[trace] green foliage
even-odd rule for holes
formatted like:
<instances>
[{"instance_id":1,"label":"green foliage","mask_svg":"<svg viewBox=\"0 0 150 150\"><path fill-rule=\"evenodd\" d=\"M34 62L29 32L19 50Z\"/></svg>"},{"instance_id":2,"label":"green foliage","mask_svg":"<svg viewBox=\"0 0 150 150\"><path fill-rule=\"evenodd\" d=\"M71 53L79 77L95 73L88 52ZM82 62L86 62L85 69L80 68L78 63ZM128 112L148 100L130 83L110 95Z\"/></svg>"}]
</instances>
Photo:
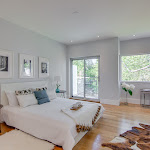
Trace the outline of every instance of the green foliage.
<instances>
[{"instance_id":1,"label":"green foliage","mask_svg":"<svg viewBox=\"0 0 150 150\"><path fill-rule=\"evenodd\" d=\"M57 89L61 86L58 84L56 84Z\"/></svg>"},{"instance_id":2,"label":"green foliage","mask_svg":"<svg viewBox=\"0 0 150 150\"><path fill-rule=\"evenodd\" d=\"M24 68L30 68L30 64L29 63L25 63L24 66Z\"/></svg>"},{"instance_id":3,"label":"green foliage","mask_svg":"<svg viewBox=\"0 0 150 150\"><path fill-rule=\"evenodd\" d=\"M77 66L77 76L80 77L78 76L83 77L84 77L84 60L73 60L73 65Z\"/></svg>"},{"instance_id":4,"label":"green foliage","mask_svg":"<svg viewBox=\"0 0 150 150\"><path fill-rule=\"evenodd\" d=\"M124 90L127 92L127 89L125 88L121 88Z\"/></svg>"},{"instance_id":5,"label":"green foliage","mask_svg":"<svg viewBox=\"0 0 150 150\"><path fill-rule=\"evenodd\" d=\"M89 59L85 61L85 71L86 77L98 77L98 59Z\"/></svg>"},{"instance_id":6,"label":"green foliage","mask_svg":"<svg viewBox=\"0 0 150 150\"><path fill-rule=\"evenodd\" d=\"M86 77L98 77L98 59L89 59L85 60L85 73ZM73 65L77 66L77 74L78 76L82 76L83 78L84 74L84 60L73 60Z\"/></svg>"},{"instance_id":7,"label":"green foliage","mask_svg":"<svg viewBox=\"0 0 150 150\"><path fill-rule=\"evenodd\" d=\"M150 81L150 54L146 54L148 55L143 55L127 56L122 56L122 80L125 81Z\"/></svg>"},{"instance_id":8,"label":"green foliage","mask_svg":"<svg viewBox=\"0 0 150 150\"><path fill-rule=\"evenodd\" d=\"M125 88L121 88L126 92L128 92L132 97L132 91L130 89L128 90Z\"/></svg>"},{"instance_id":9,"label":"green foliage","mask_svg":"<svg viewBox=\"0 0 150 150\"><path fill-rule=\"evenodd\" d=\"M128 90L129 93L132 97L132 91L130 90Z\"/></svg>"}]
</instances>

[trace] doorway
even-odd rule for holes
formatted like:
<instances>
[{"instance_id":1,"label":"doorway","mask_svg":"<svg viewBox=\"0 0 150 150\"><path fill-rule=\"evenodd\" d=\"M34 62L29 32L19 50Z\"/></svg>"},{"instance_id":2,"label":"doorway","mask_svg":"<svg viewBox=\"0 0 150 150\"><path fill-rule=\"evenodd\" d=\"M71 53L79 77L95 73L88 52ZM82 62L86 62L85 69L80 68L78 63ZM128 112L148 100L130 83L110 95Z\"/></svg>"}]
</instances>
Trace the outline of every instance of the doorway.
<instances>
[{"instance_id":1,"label":"doorway","mask_svg":"<svg viewBox=\"0 0 150 150\"><path fill-rule=\"evenodd\" d=\"M97 57L88 57L73 59L71 59L71 66L72 74L71 72L72 84L72 97L88 99L98 100L99 98L99 92L100 80L99 71L100 61L100 57L96 56Z\"/></svg>"}]
</instances>

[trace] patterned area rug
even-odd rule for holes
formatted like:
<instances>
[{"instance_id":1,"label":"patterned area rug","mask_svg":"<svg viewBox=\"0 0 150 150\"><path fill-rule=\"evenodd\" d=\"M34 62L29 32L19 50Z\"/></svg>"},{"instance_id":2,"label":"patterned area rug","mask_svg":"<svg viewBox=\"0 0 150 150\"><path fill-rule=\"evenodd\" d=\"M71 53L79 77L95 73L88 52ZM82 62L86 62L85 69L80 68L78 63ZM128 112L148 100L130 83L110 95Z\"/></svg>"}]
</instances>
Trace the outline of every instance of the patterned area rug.
<instances>
[{"instance_id":1,"label":"patterned area rug","mask_svg":"<svg viewBox=\"0 0 150 150\"><path fill-rule=\"evenodd\" d=\"M111 142L107 143L103 143L102 146L104 147L108 147L112 149L113 150L150 150L150 125L140 124L142 123L138 124L142 127L132 127L132 130L129 130L125 132L122 134L120 134L120 137L118 137L114 138Z\"/></svg>"}]
</instances>

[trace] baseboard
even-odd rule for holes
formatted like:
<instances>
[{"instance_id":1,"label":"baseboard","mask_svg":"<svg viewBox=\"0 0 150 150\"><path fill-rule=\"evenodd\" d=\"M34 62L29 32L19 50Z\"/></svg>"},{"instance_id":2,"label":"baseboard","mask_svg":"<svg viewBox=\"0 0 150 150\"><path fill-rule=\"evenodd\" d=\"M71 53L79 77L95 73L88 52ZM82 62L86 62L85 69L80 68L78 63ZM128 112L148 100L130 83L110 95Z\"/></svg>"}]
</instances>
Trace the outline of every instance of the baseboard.
<instances>
[{"instance_id":1,"label":"baseboard","mask_svg":"<svg viewBox=\"0 0 150 150\"><path fill-rule=\"evenodd\" d=\"M100 103L103 104L115 105L119 106L120 104L120 99L118 100L104 99L100 99ZM90 100L82 99L70 98L71 99L83 101L86 101L99 103L99 101Z\"/></svg>"},{"instance_id":2,"label":"baseboard","mask_svg":"<svg viewBox=\"0 0 150 150\"><path fill-rule=\"evenodd\" d=\"M100 103L104 104L115 105L119 106L120 104L120 99L118 100L105 99L101 99L100 102Z\"/></svg>"},{"instance_id":3,"label":"baseboard","mask_svg":"<svg viewBox=\"0 0 150 150\"><path fill-rule=\"evenodd\" d=\"M140 104L140 99L137 99L129 98L127 99L128 103L135 104ZM126 102L126 99L125 98L121 98L121 102Z\"/></svg>"},{"instance_id":4,"label":"baseboard","mask_svg":"<svg viewBox=\"0 0 150 150\"><path fill-rule=\"evenodd\" d=\"M91 102L100 103L99 99L98 101L94 100L85 99L75 98L71 98L73 97L69 98L70 99L82 101L86 101Z\"/></svg>"}]
</instances>

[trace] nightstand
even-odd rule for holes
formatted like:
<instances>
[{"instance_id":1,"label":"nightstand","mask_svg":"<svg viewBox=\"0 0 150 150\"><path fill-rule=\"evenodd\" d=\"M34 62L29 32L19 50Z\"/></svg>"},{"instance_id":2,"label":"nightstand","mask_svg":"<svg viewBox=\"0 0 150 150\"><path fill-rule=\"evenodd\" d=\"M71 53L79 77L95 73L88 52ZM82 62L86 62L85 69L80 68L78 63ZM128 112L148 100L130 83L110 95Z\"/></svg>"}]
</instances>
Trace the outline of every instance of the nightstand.
<instances>
[{"instance_id":1,"label":"nightstand","mask_svg":"<svg viewBox=\"0 0 150 150\"><path fill-rule=\"evenodd\" d=\"M65 98L66 91L65 90L61 90L58 92L56 92L56 94L60 94L60 98L61 97Z\"/></svg>"}]
</instances>

